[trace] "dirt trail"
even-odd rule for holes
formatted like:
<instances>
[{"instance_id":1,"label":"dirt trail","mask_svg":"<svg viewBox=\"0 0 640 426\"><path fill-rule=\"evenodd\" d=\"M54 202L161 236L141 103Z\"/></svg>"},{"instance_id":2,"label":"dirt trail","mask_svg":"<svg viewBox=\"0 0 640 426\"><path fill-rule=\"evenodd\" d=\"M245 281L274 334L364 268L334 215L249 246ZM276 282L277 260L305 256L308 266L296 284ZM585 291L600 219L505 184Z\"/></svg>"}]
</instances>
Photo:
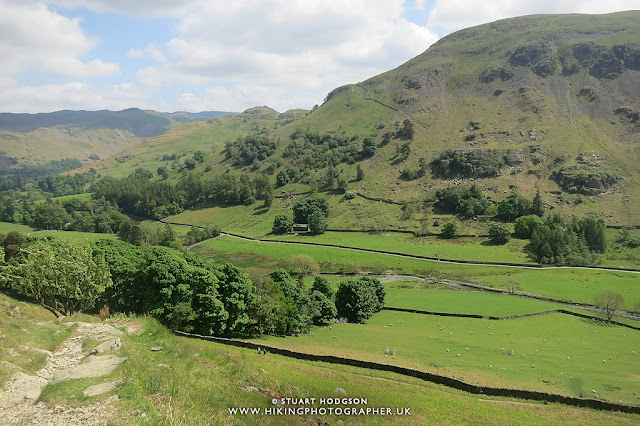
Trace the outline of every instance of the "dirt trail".
<instances>
[{"instance_id":1,"label":"dirt trail","mask_svg":"<svg viewBox=\"0 0 640 426\"><path fill-rule=\"evenodd\" d=\"M113 404L119 399L115 395L89 406L74 408L59 406L52 407L38 400L41 392L45 385L52 381L56 375L72 370L79 365L86 355L87 351L83 349L82 344L85 339L89 338L100 341L112 339L124 333L105 323L90 324L77 322L64 324L70 326L78 326L73 334L61 344L57 351L48 353L46 366L38 371L34 377L19 371L15 373L11 380L6 385L6 390L0 393L0 417L5 425L46 424L57 425L88 425L105 424L116 416L116 408Z\"/></svg>"}]
</instances>

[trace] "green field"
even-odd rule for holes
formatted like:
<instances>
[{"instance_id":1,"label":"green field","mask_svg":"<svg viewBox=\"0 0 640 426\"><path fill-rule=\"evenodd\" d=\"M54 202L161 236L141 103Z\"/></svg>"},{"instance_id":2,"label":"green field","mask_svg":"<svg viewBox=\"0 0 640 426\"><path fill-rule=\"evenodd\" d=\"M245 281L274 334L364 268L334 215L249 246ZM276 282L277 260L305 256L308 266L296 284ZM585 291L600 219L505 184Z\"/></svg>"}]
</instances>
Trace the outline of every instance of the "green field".
<instances>
[{"instance_id":1,"label":"green field","mask_svg":"<svg viewBox=\"0 0 640 426\"><path fill-rule=\"evenodd\" d=\"M358 252L354 250L275 243L247 241L229 237L223 237L207 241L193 248L194 252L209 258L231 261L245 268L259 268L269 270L296 254L307 254L319 262L322 270L329 272L338 272L345 269L370 269L374 266L381 266L399 273L409 273L427 275L440 279L449 279L466 281L506 289L513 283L517 284L521 291L534 293L548 297L576 302L593 303L594 296L601 291L608 290L615 291L623 295L626 309L630 309L638 300L638 292L639 274L633 273L601 271L575 268L537 269L451 264L444 262L410 259L384 254Z\"/></svg>"},{"instance_id":2,"label":"green field","mask_svg":"<svg viewBox=\"0 0 640 426\"><path fill-rule=\"evenodd\" d=\"M3 234L14 231L22 233L32 233L35 229L27 225L17 224L5 222L0 222L0 234Z\"/></svg>"},{"instance_id":3,"label":"green field","mask_svg":"<svg viewBox=\"0 0 640 426\"><path fill-rule=\"evenodd\" d=\"M90 198L92 194L90 193L83 193L79 194L75 194L51 198L51 201L63 202L72 199L88 199ZM43 203L47 200L42 199L38 200L34 203L39 204Z\"/></svg>"},{"instance_id":4,"label":"green field","mask_svg":"<svg viewBox=\"0 0 640 426\"><path fill-rule=\"evenodd\" d=\"M486 316L498 316L515 315L540 312L549 310L565 308L565 306L537 300L509 295L479 292L442 290L426 290L415 285L411 289L411 284L399 282L385 285L387 293L384 306L410 309L414 309L435 312L470 314Z\"/></svg>"},{"instance_id":5,"label":"green field","mask_svg":"<svg viewBox=\"0 0 640 426\"><path fill-rule=\"evenodd\" d=\"M31 235L35 237L51 236L57 238L74 240L79 242L86 241L91 242L96 241L102 239L107 239L114 240L119 238L117 234L96 233L73 231L40 231Z\"/></svg>"},{"instance_id":6,"label":"green field","mask_svg":"<svg viewBox=\"0 0 640 426\"><path fill-rule=\"evenodd\" d=\"M315 329L307 335L286 338L266 337L256 340L269 345L316 354L327 354L399 365L432 372L478 384L545 391L589 398L594 396L593 389L601 399L637 404L638 392L636 367L640 350L640 332L616 326L605 326L586 320L559 314L499 321L431 316L382 310L364 325L344 323ZM385 348L396 349L396 360L385 356Z\"/></svg>"},{"instance_id":7,"label":"green field","mask_svg":"<svg viewBox=\"0 0 640 426\"><path fill-rule=\"evenodd\" d=\"M266 239L273 239L337 245L360 248L396 252L414 255L447 259L477 261L521 263L532 263L522 251L527 240L512 239L504 246L489 244L485 238L461 238L453 240L444 240L437 237L415 237L410 234L387 232L354 233L327 232L318 236L302 235L285 235L271 236Z\"/></svg>"},{"instance_id":8,"label":"green field","mask_svg":"<svg viewBox=\"0 0 640 426\"><path fill-rule=\"evenodd\" d=\"M150 318L120 317L110 320L110 324L130 332L124 336L118 355L128 357L127 361L106 377L73 380L46 385L39 400L51 406L66 406L71 409L96 403L115 393L118 397L118 420L129 423L172 424L298 425L322 422L329 424L414 424L418 425L439 423L462 424L509 424L516 417L519 424L530 425L555 423L582 424L635 424L639 416L497 397L481 397L416 379L391 373L345 366L296 360L276 355L258 356L255 351L175 336ZM344 389L348 398L367 398L366 408L406 407L411 409L411 417L326 415L288 416L266 415L230 415L229 407L273 408L272 398L332 398L345 396L336 392L337 388ZM45 339L35 342L36 332L43 333L59 342L68 336L71 328L54 321L51 314L40 307L0 295L0 300L8 302L10 311L15 305L20 305L21 317L14 319L4 314L0 318L1 330L25 328L31 333L14 333L20 338L7 341L6 347L17 349L20 344L52 349L56 344ZM112 393L93 397L85 397L81 391L88 386L111 380L123 380L123 385ZM37 363L25 364L14 357L9 360L22 366L26 372L33 373L44 357ZM93 317L83 316L80 321L98 321ZM45 326L37 326L36 321L52 321ZM98 342L87 342L86 351ZM162 347L160 351L148 351L152 347ZM0 364L0 373L6 367ZM315 407L328 407L317 403Z\"/></svg>"}]
</instances>

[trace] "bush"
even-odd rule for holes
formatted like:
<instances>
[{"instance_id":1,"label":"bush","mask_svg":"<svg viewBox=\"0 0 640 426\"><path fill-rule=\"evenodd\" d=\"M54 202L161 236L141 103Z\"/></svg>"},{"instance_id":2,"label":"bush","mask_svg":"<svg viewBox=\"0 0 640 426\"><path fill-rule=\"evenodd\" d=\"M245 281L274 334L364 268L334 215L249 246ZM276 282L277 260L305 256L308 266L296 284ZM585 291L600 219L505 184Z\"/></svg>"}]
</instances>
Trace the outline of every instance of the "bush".
<instances>
[{"instance_id":1,"label":"bush","mask_svg":"<svg viewBox=\"0 0 640 426\"><path fill-rule=\"evenodd\" d=\"M323 213L318 209L314 209L308 217L307 220L309 228L310 233L316 235L320 234L325 232L328 226L327 220Z\"/></svg>"},{"instance_id":2,"label":"bush","mask_svg":"<svg viewBox=\"0 0 640 426\"><path fill-rule=\"evenodd\" d=\"M319 272L319 265L317 261L310 256L303 254L298 254L300 255L295 255L289 258L287 262L291 273L302 275L304 276Z\"/></svg>"},{"instance_id":3,"label":"bush","mask_svg":"<svg viewBox=\"0 0 640 426\"><path fill-rule=\"evenodd\" d=\"M13 278L12 288L22 295L36 299L39 303L57 316L68 315L93 307L97 299L112 282L104 257L94 256L90 247L70 240L57 240L51 241L42 240L22 249L23 254L19 263L6 267L9 271L7 275Z\"/></svg>"},{"instance_id":4,"label":"bush","mask_svg":"<svg viewBox=\"0 0 640 426\"><path fill-rule=\"evenodd\" d=\"M457 238L459 235L458 227L457 223L453 221L448 221L450 222L446 222L442 227L441 235L443 239L444 238L448 239Z\"/></svg>"},{"instance_id":5,"label":"bush","mask_svg":"<svg viewBox=\"0 0 640 426\"><path fill-rule=\"evenodd\" d=\"M312 322L316 325L328 325L337 315L337 310L334 301L326 296L326 295L318 291L312 291L310 298L310 314Z\"/></svg>"},{"instance_id":6,"label":"bush","mask_svg":"<svg viewBox=\"0 0 640 426\"><path fill-rule=\"evenodd\" d=\"M530 215L522 216L516 219L514 227L515 232L514 233L517 238L530 238L532 234L534 229L543 225L544 223L542 219L538 216L534 214Z\"/></svg>"},{"instance_id":7,"label":"bush","mask_svg":"<svg viewBox=\"0 0 640 426\"><path fill-rule=\"evenodd\" d=\"M347 318L348 322L362 323L367 319L371 318L377 310L379 306L379 300L373 287L367 281L351 279L341 283L336 294L336 299L335 304L339 316Z\"/></svg>"},{"instance_id":8,"label":"bush","mask_svg":"<svg viewBox=\"0 0 640 426\"><path fill-rule=\"evenodd\" d=\"M292 218L287 215L281 214L275 216L274 221L272 232L274 234L283 234L291 231L294 223Z\"/></svg>"},{"instance_id":9,"label":"bush","mask_svg":"<svg viewBox=\"0 0 640 426\"><path fill-rule=\"evenodd\" d=\"M504 225L500 224L493 224L489 229L489 238L492 243L502 245L507 243L511 237L511 233L508 227Z\"/></svg>"},{"instance_id":10,"label":"bush","mask_svg":"<svg viewBox=\"0 0 640 426\"><path fill-rule=\"evenodd\" d=\"M311 292L317 291L323 294L332 300L334 296L334 291L326 278L321 276L317 276L314 278L314 282L311 289Z\"/></svg>"},{"instance_id":11,"label":"bush","mask_svg":"<svg viewBox=\"0 0 640 426\"><path fill-rule=\"evenodd\" d=\"M357 194L358 193L354 190L347 190L344 195L344 198L348 200L356 198Z\"/></svg>"}]
</instances>

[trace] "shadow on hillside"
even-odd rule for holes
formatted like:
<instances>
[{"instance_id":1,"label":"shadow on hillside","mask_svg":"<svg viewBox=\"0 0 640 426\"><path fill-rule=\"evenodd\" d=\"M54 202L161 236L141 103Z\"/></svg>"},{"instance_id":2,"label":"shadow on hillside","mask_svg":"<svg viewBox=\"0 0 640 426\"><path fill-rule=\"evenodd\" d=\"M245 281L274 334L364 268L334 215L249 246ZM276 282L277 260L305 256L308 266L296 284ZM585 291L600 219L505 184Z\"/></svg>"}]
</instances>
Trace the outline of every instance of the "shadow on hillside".
<instances>
[{"instance_id":1,"label":"shadow on hillside","mask_svg":"<svg viewBox=\"0 0 640 426\"><path fill-rule=\"evenodd\" d=\"M261 206L254 209L253 215L262 215L268 212L269 210L269 208L265 206Z\"/></svg>"}]
</instances>

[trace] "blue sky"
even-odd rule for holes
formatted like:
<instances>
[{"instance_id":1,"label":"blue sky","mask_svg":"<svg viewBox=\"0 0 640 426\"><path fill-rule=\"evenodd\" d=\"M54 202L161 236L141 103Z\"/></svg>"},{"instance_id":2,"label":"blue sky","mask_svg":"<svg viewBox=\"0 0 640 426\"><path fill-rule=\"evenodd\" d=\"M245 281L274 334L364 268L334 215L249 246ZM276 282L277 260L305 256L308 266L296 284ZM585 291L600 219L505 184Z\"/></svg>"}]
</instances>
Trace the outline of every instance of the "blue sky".
<instances>
[{"instance_id":1,"label":"blue sky","mask_svg":"<svg viewBox=\"0 0 640 426\"><path fill-rule=\"evenodd\" d=\"M233 0L135 0L0 0L0 54L4 58L0 71L0 112L46 112L63 109L114 110L136 107L165 111L242 110L255 105L268 105L280 111L292 108L310 108L335 87L360 81L393 68L421 53L441 37L456 30L508 17L537 13L604 13L637 8L637 0L582 1L568 0L485 0Z\"/></svg>"}]
</instances>

